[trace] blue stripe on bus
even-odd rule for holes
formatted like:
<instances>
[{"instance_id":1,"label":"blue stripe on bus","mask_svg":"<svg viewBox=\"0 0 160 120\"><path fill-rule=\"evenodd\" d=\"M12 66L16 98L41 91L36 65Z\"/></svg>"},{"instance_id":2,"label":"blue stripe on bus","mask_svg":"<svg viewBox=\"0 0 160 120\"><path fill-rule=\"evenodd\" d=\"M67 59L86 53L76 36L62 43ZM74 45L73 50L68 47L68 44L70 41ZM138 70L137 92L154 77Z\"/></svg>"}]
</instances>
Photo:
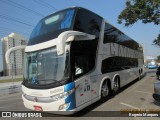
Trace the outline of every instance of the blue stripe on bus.
<instances>
[{"instance_id":1,"label":"blue stripe on bus","mask_svg":"<svg viewBox=\"0 0 160 120\"><path fill-rule=\"evenodd\" d=\"M75 94L75 92L74 92L71 94L65 99L65 103L68 103L68 105L66 109L66 111L72 110L72 109L76 108Z\"/></svg>"},{"instance_id":2,"label":"blue stripe on bus","mask_svg":"<svg viewBox=\"0 0 160 120\"><path fill-rule=\"evenodd\" d=\"M73 82L70 83L65 85L64 92L66 92L70 90L75 88L75 83Z\"/></svg>"},{"instance_id":3,"label":"blue stripe on bus","mask_svg":"<svg viewBox=\"0 0 160 120\"><path fill-rule=\"evenodd\" d=\"M68 103L68 108L67 106L66 111L72 110L72 109L76 108L75 94L75 92L74 90L71 94L66 97L65 102L66 103ZM75 88L75 84L73 81L72 83L66 84L64 90L64 92L66 92Z\"/></svg>"}]
</instances>

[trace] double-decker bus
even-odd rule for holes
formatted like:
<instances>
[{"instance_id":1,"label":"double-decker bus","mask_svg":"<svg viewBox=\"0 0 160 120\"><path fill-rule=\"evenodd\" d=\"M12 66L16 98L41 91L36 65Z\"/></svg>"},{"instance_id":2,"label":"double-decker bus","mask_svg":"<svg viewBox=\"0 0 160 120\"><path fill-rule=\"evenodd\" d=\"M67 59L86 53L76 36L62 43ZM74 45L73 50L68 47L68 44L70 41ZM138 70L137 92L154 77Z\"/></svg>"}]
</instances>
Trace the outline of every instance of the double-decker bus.
<instances>
[{"instance_id":1,"label":"double-decker bus","mask_svg":"<svg viewBox=\"0 0 160 120\"><path fill-rule=\"evenodd\" d=\"M39 22L32 32L28 44L25 49L24 80L22 84L22 96L25 107L32 110L48 111L72 111L68 114L72 114L101 99L105 99L110 93L118 91L123 86L140 77L143 73L143 50L141 45L140 45L115 27L105 21L105 19L94 13L86 9L79 7L73 7L59 11L48 16L39 21Z\"/></svg>"}]
</instances>

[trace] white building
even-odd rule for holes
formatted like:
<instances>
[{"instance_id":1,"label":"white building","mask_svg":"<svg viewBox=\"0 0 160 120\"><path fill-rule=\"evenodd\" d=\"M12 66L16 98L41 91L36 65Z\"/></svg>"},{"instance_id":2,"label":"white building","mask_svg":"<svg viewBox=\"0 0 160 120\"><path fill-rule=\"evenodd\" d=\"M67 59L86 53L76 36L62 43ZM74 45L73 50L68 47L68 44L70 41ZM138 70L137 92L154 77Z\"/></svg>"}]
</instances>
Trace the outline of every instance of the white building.
<instances>
[{"instance_id":1,"label":"white building","mask_svg":"<svg viewBox=\"0 0 160 120\"><path fill-rule=\"evenodd\" d=\"M2 49L3 57L3 61L4 75L9 76L22 75L23 71L23 64L24 54L24 50L18 50L12 53L11 52L10 60L10 64L6 64L5 57L5 55L6 51L13 47L22 45L26 45L27 43L26 37L25 39L22 35L15 33L11 33L11 34L6 37L5 37L1 39L2 43Z\"/></svg>"}]
</instances>

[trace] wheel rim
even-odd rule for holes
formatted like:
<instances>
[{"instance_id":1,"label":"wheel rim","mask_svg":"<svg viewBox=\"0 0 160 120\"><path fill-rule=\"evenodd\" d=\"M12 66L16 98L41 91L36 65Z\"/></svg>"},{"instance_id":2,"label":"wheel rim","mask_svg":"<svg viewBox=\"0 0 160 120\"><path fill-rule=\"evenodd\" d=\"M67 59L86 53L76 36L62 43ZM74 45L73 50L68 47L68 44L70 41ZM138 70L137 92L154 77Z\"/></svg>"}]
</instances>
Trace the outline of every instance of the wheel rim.
<instances>
[{"instance_id":1,"label":"wheel rim","mask_svg":"<svg viewBox=\"0 0 160 120\"><path fill-rule=\"evenodd\" d=\"M115 78L114 83L114 91L117 92L119 88L119 85L118 78Z\"/></svg>"},{"instance_id":2,"label":"wheel rim","mask_svg":"<svg viewBox=\"0 0 160 120\"><path fill-rule=\"evenodd\" d=\"M104 83L102 86L102 97L107 97L109 92L108 86L107 83Z\"/></svg>"}]
</instances>

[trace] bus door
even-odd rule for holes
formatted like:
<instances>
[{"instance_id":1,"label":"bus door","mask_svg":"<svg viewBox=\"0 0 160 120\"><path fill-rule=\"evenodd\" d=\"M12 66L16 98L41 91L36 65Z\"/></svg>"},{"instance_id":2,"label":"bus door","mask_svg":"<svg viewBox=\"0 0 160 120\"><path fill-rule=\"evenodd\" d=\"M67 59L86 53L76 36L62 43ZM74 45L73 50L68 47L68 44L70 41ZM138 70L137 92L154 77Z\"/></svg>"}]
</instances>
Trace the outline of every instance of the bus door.
<instances>
[{"instance_id":1,"label":"bus door","mask_svg":"<svg viewBox=\"0 0 160 120\"><path fill-rule=\"evenodd\" d=\"M75 86L76 92L75 91L76 97L76 101L77 107L85 103L86 103L91 100L91 88L90 77L89 73L87 76L87 74L89 71L89 62L88 57L87 55L77 54L76 53L74 60L75 58L75 80L76 78L75 82Z\"/></svg>"},{"instance_id":2,"label":"bus door","mask_svg":"<svg viewBox=\"0 0 160 120\"><path fill-rule=\"evenodd\" d=\"M83 104L84 104L90 101L91 99L91 91L90 78L87 76L85 76L79 79L75 82L75 86L76 92L75 91L76 100L76 105L77 107L82 105Z\"/></svg>"}]
</instances>

